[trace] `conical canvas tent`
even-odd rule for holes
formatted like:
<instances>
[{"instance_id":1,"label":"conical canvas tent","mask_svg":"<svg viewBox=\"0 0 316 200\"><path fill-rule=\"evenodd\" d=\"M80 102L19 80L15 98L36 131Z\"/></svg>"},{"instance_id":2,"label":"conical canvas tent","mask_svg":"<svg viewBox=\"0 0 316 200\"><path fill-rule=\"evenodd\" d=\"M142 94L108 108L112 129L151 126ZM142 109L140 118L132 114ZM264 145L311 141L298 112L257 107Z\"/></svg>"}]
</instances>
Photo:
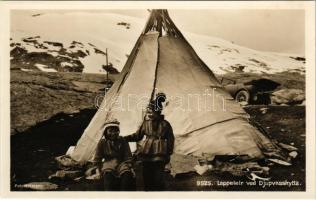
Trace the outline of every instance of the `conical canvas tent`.
<instances>
[{"instance_id":1,"label":"conical canvas tent","mask_svg":"<svg viewBox=\"0 0 316 200\"><path fill-rule=\"evenodd\" d=\"M100 107L78 142L71 156L74 160L82 162L87 161L93 157L97 145L102 136L104 123L108 118L117 118L120 122L122 136L129 135L136 131L142 122L144 108L157 92L162 92L166 94L167 100L163 113L172 126L176 138L174 154L200 156L206 154L211 156L218 155L247 155L251 158L263 158L263 151L276 151L275 147L268 138L248 122L249 116L241 107L224 89L211 71L198 56L171 20L166 10L152 10L148 21L143 32L136 43L118 79L106 95Z\"/></svg>"}]
</instances>

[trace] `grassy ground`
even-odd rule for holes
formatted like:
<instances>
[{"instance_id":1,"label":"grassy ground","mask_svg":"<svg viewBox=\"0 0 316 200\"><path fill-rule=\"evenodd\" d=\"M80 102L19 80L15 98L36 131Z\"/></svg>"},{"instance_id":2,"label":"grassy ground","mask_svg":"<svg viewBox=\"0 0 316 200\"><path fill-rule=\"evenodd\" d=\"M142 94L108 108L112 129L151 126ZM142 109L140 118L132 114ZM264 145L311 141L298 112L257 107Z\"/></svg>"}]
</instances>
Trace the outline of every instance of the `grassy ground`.
<instances>
[{"instance_id":1,"label":"grassy ground","mask_svg":"<svg viewBox=\"0 0 316 200\"><path fill-rule=\"evenodd\" d=\"M57 114L62 112L67 113L73 113L78 112L83 109L90 109L95 108L95 99L97 95L104 94L106 75L94 74L70 73L57 73L35 72L11 71L10 89L11 103L11 134L15 134L19 132L23 132L38 123L48 119ZM112 75L109 79L115 79Z\"/></svg>"}]
</instances>

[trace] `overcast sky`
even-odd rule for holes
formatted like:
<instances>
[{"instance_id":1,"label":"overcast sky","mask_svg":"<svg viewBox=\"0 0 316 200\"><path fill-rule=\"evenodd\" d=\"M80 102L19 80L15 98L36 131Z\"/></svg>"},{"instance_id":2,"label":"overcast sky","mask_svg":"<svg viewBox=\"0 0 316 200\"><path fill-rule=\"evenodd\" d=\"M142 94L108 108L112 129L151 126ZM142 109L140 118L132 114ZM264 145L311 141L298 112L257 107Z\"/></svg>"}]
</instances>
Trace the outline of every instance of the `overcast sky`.
<instances>
[{"instance_id":1,"label":"overcast sky","mask_svg":"<svg viewBox=\"0 0 316 200\"><path fill-rule=\"evenodd\" d=\"M235 9L217 10L213 9L211 10L168 10L171 17L179 29L185 31L217 37L232 41L237 44L258 50L267 51L298 54L303 55L305 47L304 42L305 30L305 23L304 10L292 10L280 9L258 10ZM150 13L146 10L101 10L97 11L84 11L87 12L110 12L143 18L147 18Z\"/></svg>"},{"instance_id":2,"label":"overcast sky","mask_svg":"<svg viewBox=\"0 0 316 200\"><path fill-rule=\"evenodd\" d=\"M300 54L304 55L305 45L305 21L304 10L297 10L275 9L263 10L237 9L217 10L169 10L169 14L177 26L181 30L218 37L228 40L233 41L237 44L259 50L279 52ZM133 16L144 17L148 15L147 11L138 12L140 11L114 11L124 14L128 14Z\"/></svg>"}]
</instances>

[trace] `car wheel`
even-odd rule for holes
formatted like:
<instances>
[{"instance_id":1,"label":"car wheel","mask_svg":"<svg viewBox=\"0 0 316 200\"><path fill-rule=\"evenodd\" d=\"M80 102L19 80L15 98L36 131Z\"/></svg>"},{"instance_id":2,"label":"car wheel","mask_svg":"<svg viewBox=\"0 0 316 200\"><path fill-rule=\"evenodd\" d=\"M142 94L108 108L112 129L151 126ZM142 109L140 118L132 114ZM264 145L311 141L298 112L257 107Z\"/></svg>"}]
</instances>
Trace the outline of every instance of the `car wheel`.
<instances>
[{"instance_id":1,"label":"car wheel","mask_svg":"<svg viewBox=\"0 0 316 200\"><path fill-rule=\"evenodd\" d=\"M246 90L242 90L238 92L235 97L235 100L240 103L244 102L249 103L250 96L249 92L246 91Z\"/></svg>"}]
</instances>

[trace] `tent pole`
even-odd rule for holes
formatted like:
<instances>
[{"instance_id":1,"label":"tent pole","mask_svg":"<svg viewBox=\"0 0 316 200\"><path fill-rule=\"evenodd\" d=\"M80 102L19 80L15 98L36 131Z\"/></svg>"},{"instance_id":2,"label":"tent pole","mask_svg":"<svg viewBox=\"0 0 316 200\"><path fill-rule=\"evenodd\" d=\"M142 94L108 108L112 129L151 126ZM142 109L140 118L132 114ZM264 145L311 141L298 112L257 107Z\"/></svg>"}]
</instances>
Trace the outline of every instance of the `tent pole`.
<instances>
[{"instance_id":1,"label":"tent pole","mask_svg":"<svg viewBox=\"0 0 316 200\"><path fill-rule=\"evenodd\" d=\"M108 48L106 48L106 66L108 66ZM109 74L108 76L109 72L107 70L106 73L107 71L106 76L107 81L109 80L109 76L108 78Z\"/></svg>"}]
</instances>

